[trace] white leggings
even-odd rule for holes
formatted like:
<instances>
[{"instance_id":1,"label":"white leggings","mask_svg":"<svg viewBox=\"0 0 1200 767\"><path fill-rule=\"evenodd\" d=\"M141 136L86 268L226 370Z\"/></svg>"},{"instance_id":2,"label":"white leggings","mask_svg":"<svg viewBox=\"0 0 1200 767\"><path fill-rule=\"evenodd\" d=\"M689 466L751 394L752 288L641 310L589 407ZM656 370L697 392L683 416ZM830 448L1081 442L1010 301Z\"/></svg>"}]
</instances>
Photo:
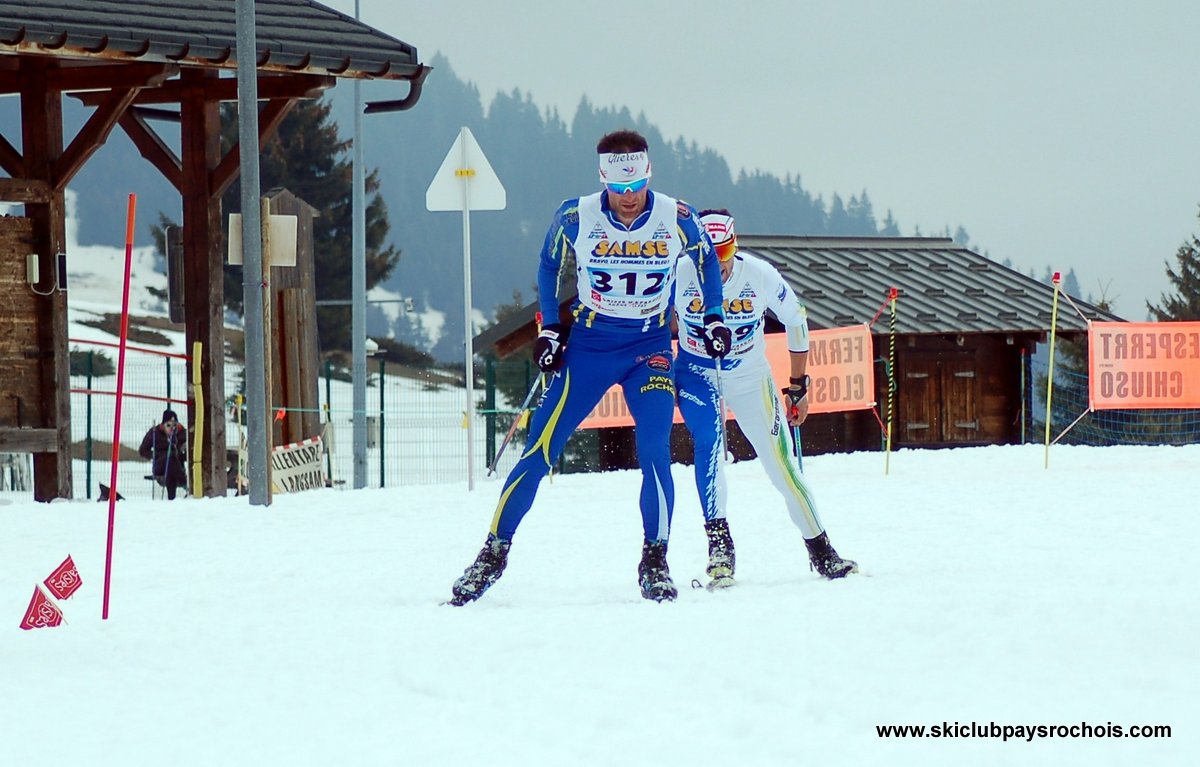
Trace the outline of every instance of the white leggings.
<instances>
[{"instance_id":1,"label":"white leggings","mask_svg":"<svg viewBox=\"0 0 1200 767\"><path fill-rule=\"evenodd\" d=\"M727 408L732 410L742 431L753 446L770 480L783 497L790 517L806 539L818 537L824 530L816 509L815 499L793 454L781 401L769 372L749 375L723 371L721 383ZM725 518L727 498L715 371L690 363L681 354L676 373L680 412L693 438L696 486L706 521Z\"/></svg>"}]
</instances>

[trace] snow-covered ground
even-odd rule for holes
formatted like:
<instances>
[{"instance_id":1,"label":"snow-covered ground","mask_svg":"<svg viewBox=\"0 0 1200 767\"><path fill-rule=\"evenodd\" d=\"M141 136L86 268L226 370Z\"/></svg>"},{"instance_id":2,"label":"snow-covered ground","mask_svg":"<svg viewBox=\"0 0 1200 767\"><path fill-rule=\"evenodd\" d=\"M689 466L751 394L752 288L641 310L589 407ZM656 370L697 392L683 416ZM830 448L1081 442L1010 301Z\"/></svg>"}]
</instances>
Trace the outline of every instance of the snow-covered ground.
<instances>
[{"instance_id":1,"label":"snow-covered ground","mask_svg":"<svg viewBox=\"0 0 1200 767\"><path fill-rule=\"evenodd\" d=\"M808 571L800 536L755 461L730 467L730 521L738 552L738 587L716 594L686 587L704 572L705 543L689 467L675 466L678 500L669 561L681 592L677 603L657 605L640 599L635 574L641 539L636 472L561 476L545 484L514 542L508 571L483 599L462 609L438 605L483 542L501 483L493 479L469 493L463 484L277 496L270 508L250 507L245 498L117 503L109 620L101 620L108 504L81 501L0 505L0 679L3 764L25 765L1185 765L1200 760L1195 543L1200 537L1197 447L1053 447L1048 470L1039 445L895 452L886 477L881 453L815 456L803 462L834 545L862 565L862 574L827 583ZM991 727L1171 726L1171 738L883 738L878 725ZM84 585L64 606L69 625L26 632L17 628L35 585L70 553Z\"/></svg>"}]
</instances>

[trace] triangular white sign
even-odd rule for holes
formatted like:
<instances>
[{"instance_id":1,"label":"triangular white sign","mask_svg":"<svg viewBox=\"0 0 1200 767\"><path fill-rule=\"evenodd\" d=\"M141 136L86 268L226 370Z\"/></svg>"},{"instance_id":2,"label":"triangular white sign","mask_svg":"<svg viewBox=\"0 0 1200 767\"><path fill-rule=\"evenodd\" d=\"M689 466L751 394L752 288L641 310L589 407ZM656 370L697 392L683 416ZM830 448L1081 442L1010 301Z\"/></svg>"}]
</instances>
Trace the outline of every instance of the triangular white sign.
<instances>
[{"instance_id":1,"label":"triangular white sign","mask_svg":"<svg viewBox=\"0 0 1200 767\"><path fill-rule=\"evenodd\" d=\"M426 197L427 209L431 211L499 210L506 208L506 193L504 188L469 129L464 125L427 190Z\"/></svg>"}]
</instances>

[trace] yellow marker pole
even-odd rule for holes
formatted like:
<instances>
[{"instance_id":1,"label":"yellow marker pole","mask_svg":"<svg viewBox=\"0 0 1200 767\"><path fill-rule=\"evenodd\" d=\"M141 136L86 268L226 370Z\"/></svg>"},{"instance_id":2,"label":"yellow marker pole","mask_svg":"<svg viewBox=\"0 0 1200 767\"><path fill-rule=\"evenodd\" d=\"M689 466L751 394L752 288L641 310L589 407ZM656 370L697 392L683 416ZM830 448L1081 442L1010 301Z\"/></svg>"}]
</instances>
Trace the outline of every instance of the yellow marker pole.
<instances>
[{"instance_id":1,"label":"yellow marker pole","mask_svg":"<svg viewBox=\"0 0 1200 767\"><path fill-rule=\"evenodd\" d=\"M202 457L204 419L204 396L201 373L202 361L202 342L197 341L193 343L192 358L192 373L194 412L194 425L192 455L191 496L201 498L204 494L203 482Z\"/></svg>"},{"instance_id":2,"label":"yellow marker pole","mask_svg":"<svg viewBox=\"0 0 1200 767\"><path fill-rule=\"evenodd\" d=\"M892 444L893 424L893 409L895 386L895 349L897 306L898 289L892 286L889 290L890 311L889 332L888 392L887 419L885 457L885 475L888 475L890 468L890 456Z\"/></svg>"},{"instance_id":3,"label":"yellow marker pole","mask_svg":"<svg viewBox=\"0 0 1200 767\"><path fill-rule=\"evenodd\" d=\"M270 234L270 199L264 196L260 200L260 209L262 256L261 264L263 321L264 361L264 382L268 412L264 415L265 443L266 453L265 457L266 477L265 505L271 505L274 490L273 475L274 396L273 343L275 336L273 315L275 290L270 281L271 275L272 244Z\"/></svg>"},{"instance_id":4,"label":"yellow marker pole","mask_svg":"<svg viewBox=\"0 0 1200 767\"><path fill-rule=\"evenodd\" d=\"M1045 447L1044 468L1048 468L1051 427L1051 415L1054 368L1054 360L1057 312L1061 280L1060 272L1054 272L1052 279L1054 290L1052 306L1052 315L1047 382L1045 429Z\"/></svg>"}]
</instances>

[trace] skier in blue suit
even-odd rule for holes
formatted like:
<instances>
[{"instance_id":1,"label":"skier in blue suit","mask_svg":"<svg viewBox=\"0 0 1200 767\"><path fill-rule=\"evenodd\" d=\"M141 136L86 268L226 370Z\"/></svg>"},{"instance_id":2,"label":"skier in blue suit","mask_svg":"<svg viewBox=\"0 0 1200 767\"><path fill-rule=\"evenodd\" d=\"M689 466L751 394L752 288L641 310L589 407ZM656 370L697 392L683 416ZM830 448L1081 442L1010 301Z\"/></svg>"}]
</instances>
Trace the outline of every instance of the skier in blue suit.
<instances>
[{"instance_id":1,"label":"skier in blue suit","mask_svg":"<svg viewBox=\"0 0 1200 767\"><path fill-rule=\"evenodd\" d=\"M643 477L640 504L645 538L638 570L642 597L659 602L678 596L665 559L674 499L668 443L674 408L674 369L670 325L677 260L685 256L694 264L706 309L702 318L702 342L707 355L722 358L731 346L731 333L724 323L720 270L711 241L692 206L649 188L651 170L646 139L634 131L622 130L604 135L597 144L602 191L565 201L554 216L541 253L538 280L540 310L544 317L558 319L561 272L573 259L578 288L570 329L555 321L543 326L533 348L538 367L553 378L532 418L525 450L505 481L484 548L453 586L450 604L463 605L478 598L502 575L515 531L533 503L539 484L559 457L569 437L612 385L620 383L635 424L637 456Z\"/></svg>"}]
</instances>

